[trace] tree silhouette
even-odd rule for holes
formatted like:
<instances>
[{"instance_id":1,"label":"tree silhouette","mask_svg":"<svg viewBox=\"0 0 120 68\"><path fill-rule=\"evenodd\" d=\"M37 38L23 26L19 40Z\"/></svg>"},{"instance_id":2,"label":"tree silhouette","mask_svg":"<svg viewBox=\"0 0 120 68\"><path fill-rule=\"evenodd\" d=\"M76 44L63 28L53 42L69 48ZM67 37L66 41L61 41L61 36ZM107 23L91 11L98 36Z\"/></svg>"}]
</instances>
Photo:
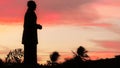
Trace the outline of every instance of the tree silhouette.
<instances>
[{"instance_id":1,"label":"tree silhouette","mask_svg":"<svg viewBox=\"0 0 120 68\"><path fill-rule=\"evenodd\" d=\"M0 58L0 66L4 64L3 60Z\"/></svg>"},{"instance_id":2,"label":"tree silhouette","mask_svg":"<svg viewBox=\"0 0 120 68\"><path fill-rule=\"evenodd\" d=\"M50 60L52 61L48 61L48 65L52 65L50 64L55 65L57 64L57 61L59 57L60 56L58 52L54 51L56 52L54 52L51 54L50 55Z\"/></svg>"},{"instance_id":3,"label":"tree silhouette","mask_svg":"<svg viewBox=\"0 0 120 68\"><path fill-rule=\"evenodd\" d=\"M6 59L6 63L22 63L22 58L23 60L24 53L22 49L16 49L12 51L11 51L8 53L6 58L4 59Z\"/></svg>"},{"instance_id":4,"label":"tree silhouette","mask_svg":"<svg viewBox=\"0 0 120 68\"><path fill-rule=\"evenodd\" d=\"M87 54L88 51L82 46L80 46L77 50L77 55L83 59L84 61L86 57L87 59L89 56Z\"/></svg>"}]
</instances>

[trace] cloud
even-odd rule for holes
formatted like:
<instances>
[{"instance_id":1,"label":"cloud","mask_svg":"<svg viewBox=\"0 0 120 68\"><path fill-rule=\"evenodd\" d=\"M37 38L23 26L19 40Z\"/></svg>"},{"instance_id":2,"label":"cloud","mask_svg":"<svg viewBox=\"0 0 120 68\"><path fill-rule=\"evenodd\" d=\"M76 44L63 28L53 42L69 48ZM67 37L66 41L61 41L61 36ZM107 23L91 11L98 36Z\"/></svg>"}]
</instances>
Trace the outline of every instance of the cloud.
<instances>
[{"instance_id":1,"label":"cloud","mask_svg":"<svg viewBox=\"0 0 120 68\"><path fill-rule=\"evenodd\" d=\"M120 6L119 1L120 3L120 0L99 0L97 1L105 5L109 5L116 6Z\"/></svg>"},{"instance_id":2,"label":"cloud","mask_svg":"<svg viewBox=\"0 0 120 68\"><path fill-rule=\"evenodd\" d=\"M50 22L51 24L49 25L51 25L53 21L53 25L54 24L53 20L57 22L59 21L58 18L56 19L54 16L55 12L57 15L63 15L59 18L65 18L62 16L66 16L68 15L63 13L66 12L68 12L72 10L77 11L75 10L81 6L79 5L83 5L89 3L90 3L94 0L88 0L90 1L86 0L59 0L61 1L57 0L51 0L53 1L49 0L36 0L36 2L38 5L37 9L39 10L39 9L41 10L37 12L39 16L40 14L42 18L42 20L47 21L48 24ZM17 1L7 0L9 1L2 0L1 3L0 3L2 7L0 7L1 11L0 16L1 14L0 19L0 21L5 22L17 22L21 21L22 23L26 7L26 5L27 1L23 0ZM43 14L42 12L43 9ZM52 16L52 21L51 19ZM58 21L56 21L57 19ZM6 7L3 7L4 6Z\"/></svg>"},{"instance_id":3,"label":"cloud","mask_svg":"<svg viewBox=\"0 0 120 68\"><path fill-rule=\"evenodd\" d=\"M92 42L96 43L101 46L108 49L112 49L116 51L120 51L120 41L113 41L101 40L95 40Z\"/></svg>"},{"instance_id":4,"label":"cloud","mask_svg":"<svg viewBox=\"0 0 120 68\"><path fill-rule=\"evenodd\" d=\"M16 22L21 21L24 15L25 7L26 9L26 4L25 0L19 0L21 1L17 0L13 1L14 0L1 0L0 5L0 23L4 24L6 24L6 23L9 24L11 22ZM4 22L4 23L3 23L3 22Z\"/></svg>"},{"instance_id":5,"label":"cloud","mask_svg":"<svg viewBox=\"0 0 120 68\"><path fill-rule=\"evenodd\" d=\"M42 16L39 12L38 15L39 16L40 14L41 18L40 16L39 19L40 21L39 22L46 25L46 24L49 25L70 25L85 26L89 26L87 27L91 26L104 27L111 27L112 25L111 23L101 22L102 23L95 22L98 20L102 18L103 17L102 15L109 17L113 17L112 16L116 17L116 15L119 15L115 13L111 13L115 11L112 10L116 9L116 6L113 6L118 2L115 0L116 1L110 0L111 1L97 0L60 0L62 1L55 0L49 1L51 0L40 0L38 1L36 0L38 4L38 9L42 9L39 11L43 11L43 15ZM105 6L107 5L110 9L111 7L110 11L112 11L109 13L108 14L105 10L104 12L104 7ZM102 10L100 14L98 11L98 9ZM103 6L103 7L99 8L101 6ZM106 12L106 14L105 14L103 13ZM109 4L112 3L112 5ZM101 14L102 12L103 14ZM107 14L109 15L106 15Z\"/></svg>"},{"instance_id":6,"label":"cloud","mask_svg":"<svg viewBox=\"0 0 120 68\"><path fill-rule=\"evenodd\" d=\"M25 8L26 8L25 5L26 7L26 2L23 0L20 1L16 0L15 1L9 0L5 1L7 0L2 0L0 4L2 4L0 6L1 12L2 13L0 13L2 17L7 17L5 16L10 17L12 17L21 15L21 11L22 13Z\"/></svg>"},{"instance_id":7,"label":"cloud","mask_svg":"<svg viewBox=\"0 0 120 68\"><path fill-rule=\"evenodd\" d=\"M111 24L109 23L104 23L106 22L100 23L94 22L100 19L101 18L102 18L101 14L99 13L98 14L98 9L95 8L97 8L102 9L98 7L98 4L103 6L108 5L110 9L110 6L113 6L113 4L119 3L116 1L118 0L113 1L113 0L108 1L100 0L35 0L37 4L37 8L36 12L38 17L38 23L41 23L43 25L50 25L48 26L55 25L70 25L85 26L89 26L106 27L111 26ZM7 0L2 0L0 3L0 7L1 11L0 16L0 23L5 24L7 23L8 24L12 22L19 23L17 22L22 22L22 24L24 20L24 16L27 6L26 7L27 1L23 0L14 0L16 1L9 0L5 1ZM102 12L100 13L102 13L105 15L107 15L103 13L105 12L104 11L103 9ZM112 15L114 15L114 13L109 13ZM112 3L112 5L110 5L109 3ZM113 10L112 8L111 10Z\"/></svg>"},{"instance_id":8,"label":"cloud","mask_svg":"<svg viewBox=\"0 0 120 68\"><path fill-rule=\"evenodd\" d=\"M45 10L52 11L64 11L70 9L74 10L75 9L79 7L79 6L84 4L93 2L95 0L41 0L37 1L40 2L37 4L40 4L41 8Z\"/></svg>"},{"instance_id":9,"label":"cloud","mask_svg":"<svg viewBox=\"0 0 120 68\"><path fill-rule=\"evenodd\" d=\"M80 26L88 25L86 26L90 25L92 26L92 24L94 24L93 26L98 25L100 24L93 23L92 22L99 17L98 16L98 15L96 11L91 5L91 3L92 3L96 0L60 0L62 1L55 0L49 1L51 0L44 0L40 1L40 0L36 3L38 3L38 10L39 8L39 4L41 8L41 11L43 11L43 15L41 16L39 20L41 20L39 21L43 23L41 24L54 25L61 25L59 24L66 25L82 25ZM38 13L38 17L40 14L41 13ZM57 16L54 16L55 15Z\"/></svg>"},{"instance_id":10,"label":"cloud","mask_svg":"<svg viewBox=\"0 0 120 68\"><path fill-rule=\"evenodd\" d=\"M100 19L96 22L100 23L103 22L110 25L109 27L106 27L104 28L111 32L116 33L114 34L120 35L120 22L119 18L107 18L103 19Z\"/></svg>"},{"instance_id":11,"label":"cloud","mask_svg":"<svg viewBox=\"0 0 120 68\"><path fill-rule=\"evenodd\" d=\"M92 60L100 59L103 58L101 59L112 58L116 56L114 55L119 55L119 53L118 52L114 52L106 51L108 52L104 51L101 51L97 52L92 52L88 53L88 54Z\"/></svg>"}]
</instances>

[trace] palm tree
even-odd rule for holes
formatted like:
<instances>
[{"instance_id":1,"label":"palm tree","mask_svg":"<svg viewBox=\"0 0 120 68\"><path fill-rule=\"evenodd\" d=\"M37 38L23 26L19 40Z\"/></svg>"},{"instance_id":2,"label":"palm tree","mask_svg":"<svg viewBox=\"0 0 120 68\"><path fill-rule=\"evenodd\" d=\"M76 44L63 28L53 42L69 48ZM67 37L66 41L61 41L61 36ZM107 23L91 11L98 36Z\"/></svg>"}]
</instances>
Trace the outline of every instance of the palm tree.
<instances>
[{"instance_id":1,"label":"palm tree","mask_svg":"<svg viewBox=\"0 0 120 68\"><path fill-rule=\"evenodd\" d=\"M77 56L81 57L84 61L86 57L87 59L89 56L87 54L88 51L82 46L80 46L77 50Z\"/></svg>"}]
</instances>

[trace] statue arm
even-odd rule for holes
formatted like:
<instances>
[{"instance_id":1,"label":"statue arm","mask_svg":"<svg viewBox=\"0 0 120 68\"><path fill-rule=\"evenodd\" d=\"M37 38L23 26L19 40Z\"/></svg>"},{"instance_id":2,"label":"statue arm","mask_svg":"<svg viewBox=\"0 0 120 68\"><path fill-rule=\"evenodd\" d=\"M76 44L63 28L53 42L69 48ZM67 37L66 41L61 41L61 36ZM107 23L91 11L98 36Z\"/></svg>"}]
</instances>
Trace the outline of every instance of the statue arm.
<instances>
[{"instance_id":1,"label":"statue arm","mask_svg":"<svg viewBox=\"0 0 120 68\"><path fill-rule=\"evenodd\" d=\"M42 25L38 24L36 24L37 29L42 29Z\"/></svg>"}]
</instances>

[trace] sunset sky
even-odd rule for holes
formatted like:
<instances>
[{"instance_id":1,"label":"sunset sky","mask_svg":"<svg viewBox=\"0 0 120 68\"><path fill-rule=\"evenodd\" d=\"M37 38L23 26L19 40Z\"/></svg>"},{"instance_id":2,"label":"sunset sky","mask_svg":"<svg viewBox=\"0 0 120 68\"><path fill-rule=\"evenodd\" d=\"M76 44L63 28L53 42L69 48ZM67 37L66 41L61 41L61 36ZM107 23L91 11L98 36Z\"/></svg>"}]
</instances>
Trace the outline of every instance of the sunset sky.
<instances>
[{"instance_id":1,"label":"sunset sky","mask_svg":"<svg viewBox=\"0 0 120 68\"><path fill-rule=\"evenodd\" d=\"M88 53L91 57L98 58L106 58L113 57L120 54L120 0L33 0L36 2L37 6L36 12L37 16L37 22L43 26L43 30L38 30L39 43L38 46L38 62L43 63L45 63L47 59L48 60L49 60L49 56L53 51L57 51L60 52L61 56L61 60L73 56L73 55L71 51L75 52L78 47L81 46L85 47L89 52ZM11 50L19 48L23 48L23 45L21 44L23 28L24 15L26 11L27 7L26 5L28 0L1 0L0 3L0 58L5 58L6 54Z\"/></svg>"}]
</instances>

